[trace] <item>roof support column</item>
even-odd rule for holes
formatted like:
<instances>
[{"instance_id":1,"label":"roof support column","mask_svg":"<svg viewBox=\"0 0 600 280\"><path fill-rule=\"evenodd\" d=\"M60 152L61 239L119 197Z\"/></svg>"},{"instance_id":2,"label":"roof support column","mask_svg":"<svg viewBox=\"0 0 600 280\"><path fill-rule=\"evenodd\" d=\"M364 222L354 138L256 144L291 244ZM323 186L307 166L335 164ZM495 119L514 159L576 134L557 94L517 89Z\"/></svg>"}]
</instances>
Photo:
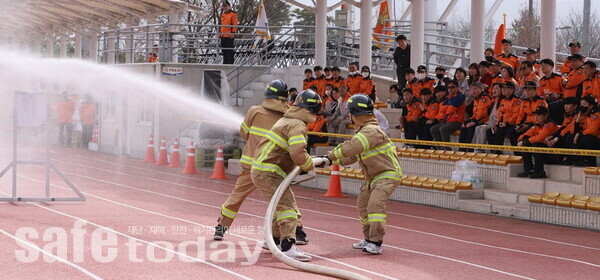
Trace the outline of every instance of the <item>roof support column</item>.
<instances>
[{"instance_id":1,"label":"roof support column","mask_svg":"<svg viewBox=\"0 0 600 280\"><path fill-rule=\"evenodd\" d=\"M81 30L81 33L75 33L74 42L74 53L73 58L77 59L81 59L82 57L82 44L83 30Z\"/></svg>"},{"instance_id":2,"label":"roof support column","mask_svg":"<svg viewBox=\"0 0 600 280\"><path fill-rule=\"evenodd\" d=\"M424 43L424 4L425 0L413 0L411 4L411 68L415 69L423 63Z\"/></svg>"},{"instance_id":3,"label":"roof support column","mask_svg":"<svg viewBox=\"0 0 600 280\"><path fill-rule=\"evenodd\" d=\"M361 0L360 17L360 50L359 63L361 67L366 66L371 67L372 63L372 42L373 38L371 20L372 16L373 4L372 0Z\"/></svg>"},{"instance_id":4,"label":"roof support column","mask_svg":"<svg viewBox=\"0 0 600 280\"><path fill-rule=\"evenodd\" d=\"M90 32L90 36L89 53L88 59L93 62L97 62L99 36L98 35L94 29L101 29L98 27L93 27L88 31Z\"/></svg>"},{"instance_id":5,"label":"roof support column","mask_svg":"<svg viewBox=\"0 0 600 280\"><path fill-rule=\"evenodd\" d=\"M316 1L315 29L315 60L314 64L316 65L326 67L327 44L326 46L327 38L327 1Z\"/></svg>"},{"instance_id":6,"label":"roof support column","mask_svg":"<svg viewBox=\"0 0 600 280\"><path fill-rule=\"evenodd\" d=\"M541 29L540 33L541 51L541 59L549 58L555 61L556 39L556 0L545 0L541 8Z\"/></svg>"},{"instance_id":7,"label":"roof support column","mask_svg":"<svg viewBox=\"0 0 600 280\"><path fill-rule=\"evenodd\" d=\"M49 58L53 58L54 54L54 34L52 33L46 35L45 50L45 57Z\"/></svg>"},{"instance_id":8,"label":"roof support column","mask_svg":"<svg viewBox=\"0 0 600 280\"><path fill-rule=\"evenodd\" d=\"M32 46L31 53L35 56L39 56L41 53L42 41L42 37L39 37L37 36L33 38L31 44L32 42Z\"/></svg>"},{"instance_id":9,"label":"roof support column","mask_svg":"<svg viewBox=\"0 0 600 280\"><path fill-rule=\"evenodd\" d=\"M485 0L471 0L471 30L470 59L470 63L478 63L484 59L484 33L485 23L484 19L485 11Z\"/></svg>"},{"instance_id":10,"label":"roof support column","mask_svg":"<svg viewBox=\"0 0 600 280\"><path fill-rule=\"evenodd\" d=\"M59 53L59 58L66 58L67 56L67 32L65 31L60 31L60 44L59 48L60 52Z\"/></svg>"},{"instance_id":11,"label":"roof support column","mask_svg":"<svg viewBox=\"0 0 600 280\"><path fill-rule=\"evenodd\" d=\"M107 64L115 64L116 48L116 37L118 34L118 32L113 32L115 33L110 32L106 32L105 35L108 36L107 41L107 47L106 51L107 57Z\"/></svg>"}]
</instances>

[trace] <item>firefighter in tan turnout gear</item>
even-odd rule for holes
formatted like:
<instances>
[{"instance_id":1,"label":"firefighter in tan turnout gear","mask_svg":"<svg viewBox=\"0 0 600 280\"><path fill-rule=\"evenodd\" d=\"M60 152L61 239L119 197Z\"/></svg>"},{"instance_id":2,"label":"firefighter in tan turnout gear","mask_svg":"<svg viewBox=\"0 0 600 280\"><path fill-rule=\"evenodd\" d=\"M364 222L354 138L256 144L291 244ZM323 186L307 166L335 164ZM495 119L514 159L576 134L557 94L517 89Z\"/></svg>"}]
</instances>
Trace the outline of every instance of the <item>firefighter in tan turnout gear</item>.
<instances>
[{"instance_id":1,"label":"firefighter in tan turnout gear","mask_svg":"<svg viewBox=\"0 0 600 280\"><path fill-rule=\"evenodd\" d=\"M326 156L332 164L349 165L358 161L365 175L365 182L361 188L357 203L360 221L363 229L364 240L353 244L353 248L372 254L381 254L383 239L385 233L384 226L387 216L385 210L385 204L397 186L402 176L401 168L395 152L396 148L384 131L381 130L376 119L373 114L373 102L369 97L363 94L353 95L347 103L356 132L354 137L338 146Z\"/></svg>"},{"instance_id":2,"label":"firefighter in tan turnout gear","mask_svg":"<svg viewBox=\"0 0 600 280\"><path fill-rule=\"evenodd\" d=\"M276 121L282 118L287 109L288 88L285 82L281 80L273 80L265 87L265 98L261 105L251 107L248 111L241 125L240 131L240 135L246 142L240 162L243 171L239 175L233 190L230 195L221 207L220 217L218 219L218 224L215 228L214 240L222 240L226 231L227 231L235 219L242 204L249 194L256 189L250 177L250 172L256 149L261 139L271 128ZM300 224L296 229L297 240L297 244L304 245L308 240Z\"/></svg>"},{"instance_id":3,"label":"firefighter in tan turnout gear","mask_svg":"<svg viewBox=\"0 0 600 280\"><path fill-rule=\"evenodd\" d=\"M274 124L270 131L266 132L257 149L251 171L251 178L266 200L270 201L275 191L287 175L298 165L304 173L314 168L311 156L306 152L307 142L307 133L306 124L316 121L316 115L321 109L322 101L319 95L311 90L304 90L297 97L293 106L287 110L283 117ZM310 261L311 257L298 250L295 245L296 241L295 229L298 223L298 216L294 195L291 189L287 189L276 207L275 214L273 218L273 236L275 243L281 246L281 251L286 255L298 261Z\"/></svg>"}]
</instances>

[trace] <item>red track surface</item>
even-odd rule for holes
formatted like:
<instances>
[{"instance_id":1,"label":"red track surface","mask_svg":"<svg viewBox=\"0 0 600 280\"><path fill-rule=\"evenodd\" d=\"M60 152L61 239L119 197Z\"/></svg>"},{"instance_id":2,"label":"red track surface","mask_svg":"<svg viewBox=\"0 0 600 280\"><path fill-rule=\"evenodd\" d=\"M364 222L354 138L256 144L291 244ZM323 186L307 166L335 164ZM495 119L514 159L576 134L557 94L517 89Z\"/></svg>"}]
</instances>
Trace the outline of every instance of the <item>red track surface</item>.
<instances>
[{"instance_id":1,"label":"red track surface","mask_svg":"<svg viewBox=\"0 0 600 280\"><path fill-rule=\"evenodd\" d=\"M262 249L255 265L241 265L246 260L240 247L247 243L252 251L262 236L255 227L262 226L266 204L257 191L246 201L233 225L241 232L226 235L226 240L236 243L235 262L215 262L214 254L219 253L216 260L226 258L223 244L217 248L209 230L215 226L220 206L232 189L235 177L225 181L211 180L206 172L196 175L182 175L180 170L144 163L140 160L82 151L56 148L52 154L53 161L87 197L87 202L38 204L34 203L0 203L0 261L3 279L83 279L93 277L119 279L185 279L190 278L213 279L322 279L326 278L287 267ZM552 279L597 279L600 271L600 233L596 232L388 201L388 222L383 255L371 256L350 248L350 244L361 239L360 224L356 217L355 198L332 199L321 197L322 191L298 187L294 188L310 243L300 249L315 255L312 263L351 270L374 279ZM32 227L39 232L40 238L27 240L43 249L57 238L49 235L44 242L41 235L51 227L60 227L69 233L77 219L87 222L82 258L73 255L74 238L68 234L67 263L47 262L42 257L31 263L19 262L14 251L24 249L13 237L19 228ZM119 234L116 247L117 257L113 261L102 263L92 257L91 234L98 227ZM44 169L32 165L19 168L19 195L40 195L43 188ZM177 245L169 252L168 244L176 245L185 241L195 241L205 237L206 251L199 255L193 247L176 255ZM58 177L53 175L52 195L74 196ZM11 188L9 174L0 179L0 196L8 196ZM174 255L170 261L158 263L146 256L149 247L157 259ZM128 255L134 241L140 244L136 251L139 262L134 262ZM175 234L174 227L187 228L186 234ZM142 233L130 232L132 225L143 229ZM151 232L158 227L165 227L165 233ZM168 241L151 246L154 241Z\"/></svg>"}]
</instances>

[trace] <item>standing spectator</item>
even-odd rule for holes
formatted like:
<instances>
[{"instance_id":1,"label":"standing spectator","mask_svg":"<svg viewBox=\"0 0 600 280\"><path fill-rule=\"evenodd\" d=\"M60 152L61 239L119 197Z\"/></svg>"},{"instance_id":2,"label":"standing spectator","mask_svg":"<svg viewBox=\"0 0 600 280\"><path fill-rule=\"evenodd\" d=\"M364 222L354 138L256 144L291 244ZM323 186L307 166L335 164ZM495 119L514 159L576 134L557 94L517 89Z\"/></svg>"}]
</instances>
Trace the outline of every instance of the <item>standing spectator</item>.
<instances>
[{"instance_id":1,"label":"standing spectator","mask_svg":"<svg viewBox=\"0 0 600 280\"><path fill-rule=\"evenodd\" d=\"M361 69L361 74L363 79L362 79L360 87L360 93L362 93L370 97L373 102L375 102L376 98L376 87L375 83L371 78L371 72L369 67L365 65Z\"/></svg>"},{"instance_id":2,"label":"standing spectator","mask_svg":"<svg viewBox=\"0 0 600 280\"><path fill-rule=\"evenodd\" d=\"M576 54L569 57L571 64L571 70L563 81L564 91L564 97L576 97L581 98L583 81L587 78L583 72L582 64L583 66L583 56L579 55L580 54Z\"/></svg>"},{"instance_id":3,"label":"standing spectator","mask_svg":"<svg viewBox=\"0 0 600 280\"><path fill-rule=\"evenodd\" d=\"M335 66L333 66L331 71L332 73L332 80L331 82L334 88L337 87L338 89L341 85L345 84L345 80L342 76L341 78L341 72L339 67Z\"/></svg>"},{"instance_id":4,"label":"standing spectator","mask_svg":"<svg viewBox=\"0 0 600 280\"><path fill-rule=\"evenodd\" d=\"M589 95L582 98L580 110L586 118L576 118L575 122L576 134L574 138L574 143L577 148L583 149L596 150L600 149L600 109L599 111L597 101L591 96ZM585 156L579 161L574 164L576 166L597 166L596 156Z\"/></svg>"},{"instance_id":5,"label":"standing spectator","mask_svg":"<svg viewBox=\"0 0 600 280\"><path fill-rule=\"evenodd\" d=\"M581 43L577 41L573 41L568 44L568 46L570 49L570 55L564 62L560 67L560 71L563 76L567 75L572 69L571 61L570 57L576 55L578 55L582 57L582 59L585 63L585 57L581 56L580 52L581 52Z\"/></svg>"},{"instance_id":6,"label":"standing spectator","mask_svg":"<svg viewBox=\"0 0 600 280\"><path fill-rule=\"evenodd\" d=\"M405 86L401 88L410 88L415 96L418 98L421 96L419 96L420 92L421 84L420 84L415 72L412 68L409 68L405 70L405 80L407 81Z\"/></svg>"},{"instance_id":7,"label":"standing spectator","mask_svg":"<svg viewBox=\"0 0 600 280\"><path fill-rule=\"evenodd\" d=\"M155 63L159 61L158 51L159 53L158 45L154 45L152 51L153 52L148 53L147 61L150 63Z\"/></svg>"},{"instance_id":8,"label":"standing spectator","mask_svg":"<svg viewBox=\"0 0 600 280\"><path fill-rule=\"evenodd\" d=\"M451 79L450 78L446 76L446 68L442 67L443 66L439 66L435 68L436 80L433 86L435 87L441 85L448 87L448 83Z\"/></svg>"},{"instance_id":9,"label":"standing spectator","mask_svg":"<svg viewBox=\"0 0 600 280\"><path fill-rule=\"evenodd\" d=\"M316 85L316 82L314 77L313 76L313 71L309 68L308 68L304 70L304 74L305 78L303 81L303 85L302 90L306 90L309 89L312 85Z\"/></svg>"},{"instance_id":10,"label":"standing spectator","mask_svg":"<svg viewBox=\"0 0 600 280\"><path fill-rule=\"evenodd\" d=\"M493 103L490 108L489 118L485 125L477 126L474 133L472 141L473 144L486 144L487 142L486 134L487 130L491 129L496 123L498 119L498 114L500 106L501 101L503 97L502 92L502 84L497 83L492 86L492 93ZM480 151L475 150L479 153Z\"/></svg>"},{"instance_id":11,"label":"standing spectator","mask_svg":"<svg viewBox=\"0 0 600 280\"><path fill-rule=\"evenodd\" d=\"M313 68L315 77L314 85L317 87L316 93L320 95L322 98L325 97L325 88L326 84L325 81L326 79L324 74L323 73L323 68L318 65Z\"/></svg>"},{"instance_id":12,"label":"standing spectator","mask_svg":"<svg viewBox=\"0 0 600 280\"><path fill-rule=\"evenodd\" d=\"M80 119L82 123L82 144L84 149L87 149L92 135L94 125L96 121L96 107L92 100L92 98L89 94L84 97L84 100L79 109Z\"/></svg>"},{"instance_id":13,"label":"standing spectator","mask_svg":"<svg viewBox=\"0 0 600 280\"><path fill-rule=\"evenodd\" d=\"M555 133L558 128L548 117L549 114L548 107L540 106L533 112L535 116L535 125L519 137L518 146L547 147L548 144L546 138ZM543 153L523 153L524 166L524 171L518 174L518 177L528 177L533 179L540 178L547 178L544 168L544 165L547 161L548 155Z\"/></svg>"},{"instance_id":14,"label":"standing spectator","mask_svg":"<svg viewBox=\"0 0 600 280\"><path fill-rule=\"evenodd\" d=\"M359 73L358 68L358 62L350 62L348 70L349 70L349 74L346 79L346 85L349 93L349 97L355 94L360 93L362 78L361 73Z\"/></svg>"},{"instance_id":15,"label":"standing spectator","mask_svg":"<svg viewBox=\"0 0 600 280\"><path fill-rule=\"evenodd\" d=\"M536 75L540 75L540 63L536 58L537 52L535 49L529 48L527 50L523 52L526 58L521 64L521 66L523 62L528 61L532 63L533 67L533 71Z\"/></svg>"},{"instance_id":16,"label":"standing spectator","mask_svg":"<svg viewBox=\"0 0 600 280\"><path fill-rule=\"evenodd\" d=\"M436 118L438 114L440 108L440 104L437 99L429 88L423 88L420 93L422 102L422 106L421 109L423 113L420 119L417 127L418 129L418 136L419 140L425 140L429 141L433 140L430 130L433 126L437 124L438 122ZM443 96L440 98L445 98L446 92L444 87L437 87L436 90L436 95Z\"/></svg>"},{"instance_id":17,"label":"standing spectator","mask_svg":"<svg viewBox=\"0 0 600 280\"><path fill-rule=\"evenodd\" d=\"M351 124L350 115L346 105L348 99L350 95L345 85L342 85L339 90L340 97L338 101L338 105L334 114L327 119L328 127L328 132L336 134L348 134L347 125ZM341 142L342 139L332 138L328 140L330 140L330 144L335 145L339 142Z\"/></svg>"},{"instance_id":18,"label":"standing spectator","mask_svg":"<svg viewBox=\"0 0 600 280\"><path fill-rule=\"evenodd\" d=\"M404 135L405 139L417 140L418 131L418 122L422 115L423 107L422 101L413 96L413 91L409 88L404 88L402 91L403 95L403 99L406 104L407 115L400 118L401 125L404 129Z\"/></svg>"},{"instance_id":19,"label":"standing spectator","mask_svg":"<svg viewBox=\"0 0 600 280\"><path fill-rule=\"evenodd\" d=\"M490 145L504 145L504 140L508 130L515 126L514 121L518 112L519 105L521 100L514 95L515 85L511 82L506 82L502 84L502 91L503 97L500 103L497 120L493 127L486 131L486 136Z\"/></svg>"},{"instance_id":20,"label":"standing spectator","mask_svg":"<svg viewBox=\"0 0 600 280\"><path fill-rule=\"evenodd\" d=\"M461 126L464 121L465 115L465 97L459 90L457 80L452 80L448 82L448 97L441 105L446 107L443 118L440 123L432 127L430 131L434 141L439 141L450 142L450 135L455 131L460 130Z\"/></svg>"},{"instance_id":21,"label":"standing spectator","mask_svg":"<svg viewBox=\"0 0 600 280\"><path fill-rule=\"evenodd\" d=\"M70 147L72 139L73 123L74 105L71 99L70 100L67 92L63 92L63 100L58 103L58 109L57 107L58 114L59 130L59 134L58 145L66 147Z\"/></svg>"},{"instance_id":22,"label":"standing spectator","mask_svg":"<svg viewBox=\"0 0 600 280\"><path fill-rule=\"evenodd\" d=\"M514 71L516 70L519 63L519 58L515 55L512 52L512 41L508 39L504 39L500 42L502 43L502 47L503 53L497 54L496 58L501 61L505 64L510 66L513 70Z\"/></svg>"},{"instance_id":23,"label":"standing spectator","mask_svg":"<svg viewBox=\"0 0 600 280\"><path fill-rule=\"evenodd\" d=\"M222 5L222 13L220 19L221 20L220 25L226 25L227 27L224 26L220 27L220 32L221 44L223 56L223 64L233 64L235 59L234 58L235 54L234 45L234 38L237 31L238 19L238 15L232 10L231 5L228 1L224 1Z\"/></svg>"},{"instance_id":24,"label":"standing spectator","mask_svg":"<svg viewBox=\"0 0 600 280\"><path fill-rule=\"evenodd\" d=\"M395 38L398 46L394 51L393 57L396 64L396 72L399 86L401 91L406 84L405 73L406 69L410 68L410 58L411 48L407 41L406 35L400 35Z\"/></svg>"},{"instance_id":25,"label":"standing spectator","mask_svg":"<svg viewBox=\"0 0 600 280\"><path fill-rule=\"evenodd\" d=\"M562 119L564 114L564 107L561 101L563 98L563 77L553 71L555 63L550 59L543 59L540 63L540 70L542 74L539 83L538 92L537 94L547 101L549 105L550 119L557 123L562 123Z\"/></svg>"},{"instance_id":26,"label":"standing spectator","mask_svg":"<svg viewBox=\"0 0 600 280\"><path fill-rule=\"evenodd\" d=\"M477 126L483 125L487 123L489 119L489 109L493 102L489 96L483 92L483 85L477 82L472 84L472 91L471 93L474 100L473 113L471 118L463 123L460 130L461 130L459 140L460 143L471 143L473 139L475 132Z\"/></svg>"},{"instance_id":27,"label":"standing spectator","mask_svg":"<svg viewBox=\"0 0 600 280\"><path fill-rule=\"evenodd\" d=\"M487 61L490 61L494 59L495 57L495 52L493 48L487 48L484 52L484 56Z\"/></svg>"}]
</instances>

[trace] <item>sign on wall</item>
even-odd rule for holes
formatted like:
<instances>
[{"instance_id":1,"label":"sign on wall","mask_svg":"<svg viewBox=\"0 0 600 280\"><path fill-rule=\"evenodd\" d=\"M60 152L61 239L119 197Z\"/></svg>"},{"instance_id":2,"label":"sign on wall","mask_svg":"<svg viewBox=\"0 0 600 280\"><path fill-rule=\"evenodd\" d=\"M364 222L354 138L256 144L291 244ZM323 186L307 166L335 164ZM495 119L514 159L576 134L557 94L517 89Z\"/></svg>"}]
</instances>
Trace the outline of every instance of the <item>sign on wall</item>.
<instances>
[{"instance_id":1,"label":"sign on wall","mask_svg":"<svg viewBox=\"0 0 600 280\"><path fill-rule=\"evenodd\" d=\"M183 68L179 67L163 67L162 69L163 75L172 76L182 76L183 74Z\"/></svg>"}]
</instances>

